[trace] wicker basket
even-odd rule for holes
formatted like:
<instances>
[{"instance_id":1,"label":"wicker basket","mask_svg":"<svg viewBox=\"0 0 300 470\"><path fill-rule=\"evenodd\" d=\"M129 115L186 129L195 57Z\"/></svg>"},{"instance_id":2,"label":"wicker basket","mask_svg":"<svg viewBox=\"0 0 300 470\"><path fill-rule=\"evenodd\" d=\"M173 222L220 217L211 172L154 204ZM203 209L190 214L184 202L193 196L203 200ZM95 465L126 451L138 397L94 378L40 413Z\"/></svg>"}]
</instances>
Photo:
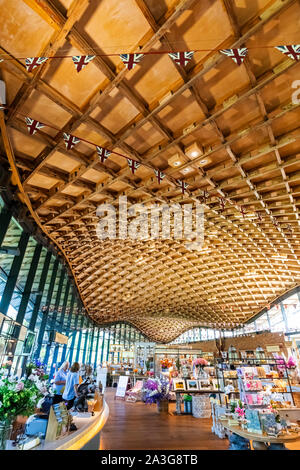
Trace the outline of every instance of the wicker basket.
<instances>
[{"instance_id":1,"label":"wicker basket","mask_svg":"<svg viewBox=\"0 0 300 470\"><path fill-rule=\"evenodd\" d=\"M194 417L197 418L209 418L211 415L211 410L209 397L204 395L205 396L194 395L192 399L192 412Z\"/></svg>"}]
</instances>

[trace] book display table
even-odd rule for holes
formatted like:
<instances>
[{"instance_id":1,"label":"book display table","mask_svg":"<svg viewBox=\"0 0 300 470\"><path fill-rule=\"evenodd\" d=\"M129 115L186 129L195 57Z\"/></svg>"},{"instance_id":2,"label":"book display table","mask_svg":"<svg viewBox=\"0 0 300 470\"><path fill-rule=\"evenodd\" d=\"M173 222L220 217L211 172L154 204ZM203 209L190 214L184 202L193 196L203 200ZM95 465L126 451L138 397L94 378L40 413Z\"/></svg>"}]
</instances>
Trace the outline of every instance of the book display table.
<instances>
[{"instance_id":1,"label":"book display table","mask_svg":"<svg viewBox=\"0 0 300 470\"><path fill-rule=\"evenodd\" d=\"M221 421L223 427L228 430L248 440L252 441L252 445L254 450L267 450L268 448L274 450L282 450L286 449L285 444L287 443L294 442L300 440L300 433L295 433L287 434L277 437L266 435L256 434L243 429L236 425L229 425L226 419L219 420ZM267 445L270 444L270 447Z\"/></svg>"}]
</instances>

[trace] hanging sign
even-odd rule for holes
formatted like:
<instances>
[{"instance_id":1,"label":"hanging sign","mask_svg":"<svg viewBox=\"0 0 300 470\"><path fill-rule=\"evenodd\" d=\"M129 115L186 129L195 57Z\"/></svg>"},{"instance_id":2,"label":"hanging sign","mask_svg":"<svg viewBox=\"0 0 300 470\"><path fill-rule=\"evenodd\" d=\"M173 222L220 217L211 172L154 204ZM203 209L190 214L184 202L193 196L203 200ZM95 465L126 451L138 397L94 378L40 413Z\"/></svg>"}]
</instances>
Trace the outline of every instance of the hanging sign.
<instances>
[{"instance_id":1,"label":"hanging sign","mask_svg":"<svg viewBox=\"0 0 300 470\"><path fill-rule=\"evenodd\" d=\"M129 377L127 376L120 376L119 379L116 393L116 397L125 397Z\"/></svg>"},{"instance_id":2,"label":"hanging sign","mask_svg":"<svg viewBox=\"0 0 300 470\"><path fill-rule=\"evenodd\" d=\"M266 350L269 352L280 352L280 347L276 345L272 346L274 345L267 346L269 345L266 345Z\"/></svg>"},{"instance_id":3,"label":"hanging sign","mask_svg":"<svg viewBox=\"0 0 300 470\"><path fill-rule=\"evenodd\" d=\"M227 352L226 351L222 351L221 354L223 359L226 359L227 357Z\"/></svg>"}]
</instances>

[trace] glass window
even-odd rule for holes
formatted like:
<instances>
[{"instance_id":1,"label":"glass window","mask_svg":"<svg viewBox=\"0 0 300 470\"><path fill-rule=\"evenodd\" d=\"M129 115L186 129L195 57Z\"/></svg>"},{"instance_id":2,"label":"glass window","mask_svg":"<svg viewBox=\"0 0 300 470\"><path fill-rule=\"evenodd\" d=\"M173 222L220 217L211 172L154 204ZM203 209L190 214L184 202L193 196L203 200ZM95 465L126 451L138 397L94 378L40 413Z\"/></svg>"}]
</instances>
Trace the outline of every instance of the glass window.
<instances>
[{"instance_id":1,"label":"glass window","mask_svg":"<svg viewBox=\"0 0 300 470\"><path fill-rule=\"evenodd\" d=\"M283 316L281 310L280 305L277 305L274 307L268 312L270 320L271 330L272 332L276 332L285 331L285 324L283 318Z\"/></svg>"}]
</instances>

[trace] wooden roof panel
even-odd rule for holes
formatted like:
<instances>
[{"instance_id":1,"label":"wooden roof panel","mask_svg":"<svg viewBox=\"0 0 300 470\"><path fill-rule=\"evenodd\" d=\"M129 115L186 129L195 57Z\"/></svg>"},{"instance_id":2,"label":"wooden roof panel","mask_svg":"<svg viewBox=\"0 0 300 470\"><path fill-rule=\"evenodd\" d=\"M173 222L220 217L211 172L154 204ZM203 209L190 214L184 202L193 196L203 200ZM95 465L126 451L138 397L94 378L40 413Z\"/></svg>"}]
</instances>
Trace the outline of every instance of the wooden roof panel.
<instances>
[{"instance_id":1,"label":"wooden roof panel","mask_svg":"<svg viewBox=\"0 0 300 470\"><path fill-rule=\"evenodd\" d=\"M125 53L139 45L141 40L150 28L142 13L134 0L103 0L96 5L93 1L91 3L83 16L81 21L77 27L80 32L91 41L96 50L106 53ZM120 58L116 56L109 59L116 65L121 63Z\"/></svg>"},{"instance_id":2,"label":"wooden roof panel","mask_svg":"<svg viewBox=\"0 0 300 470\"><path fill-rule=\"evenodd\" d=\"M1 32L1 47L18 57L31 57L38 56L42 52L46 45L50 40L55 30L24 2L21 0L0 0L1 18L2 25Z\"/></svg>"},{"instance_id":3,"label":"wooden roof panel","mask_svg":"<svg viewBox=\"0 0 300 470\"><path fill-rule=\"evenodd\" d=\"M47 162L47 164L51 165L68 173L72 173L75 169L79 167L79 166L78 162L62 153L58 151L51 155Z\"/></svg>"},{"instance_id":4,"label":"wooden roof panel","mask_svg":"<svg viewBox=\"0 0 300 470\"><path fill-rule=\"evenodd\" d=\"M26 0L26 8L35 13L26 14L27 9L11 7L11 17L4 19L10 25L14 16L28 25L33 21L33 33L28 35L27 44L19 45L21 35L15 35L15 42L9 43L6 30L2 34L13 60L0 63L7 84L10 109L5 112L6 125L0 122L3 136L7 128L14 156L3 139L2 148L10 158L15 182L19 176L19 199L30 207L26 194L34 208L31 213L50 239L59 246L70 266L88 314L98 323L127 320L157 341L168 341L192 326L233 326L245 322L278 296L299 284L299 211L300 189L298 105L291 106L293 81L298 79L299 63L289 60L278 51L263 47L297 39L297 25L300 20L299 3L294 0L259 0L255 2L218 0L199 2L195 0L103 0L97 4L83 0L55 2ZM205 242L201 252L188 251L185 240L99 240L96 233L98 203L114 203L117 209L119 195L126 195L129 203L161 204L167 201L186 204L196 200L204 202ZM211 50L196 52L193 59L185 68L178 67L167 54L145 55L139 65L129 72L122 63L118 53L234 47L246 45L250 47L249 56L239 68L231 59ZM70 57L50 60L30 75L22 62L14 59L22 49L32 56L26 48L31 40L39 52L45 50L57 55L115 53L115 56L98 56L78 74ZM62 138L63 131L114 151L103 164L98 158L95 147L82 141L68 152ZM32 137L28 135L23 113L53 125L57 130L45 128ZM132 175L124 156L145 163ZM199 154L195 159L188 155L188 146L198 143ZM153 169L163 170L166 176L159 185ZM182 165L174 168L170 159L177 153ZM184 195L175 179L189 183ZM254 268L257 275L249 280L246 274ZM289 256L283 263L277 257L282 254ZM41 25L34 24L36 14L41 20Z\"/></svg>"},{"instance_id":5,"label":"wooden roof panel","mask_svg":"<svg viewBox=\"0 0 300 470\"><path fill-rule=\"evenodd\" d=\"M148 73L144 74L142 67L136 67L128 73L128 85L135 90L142 98L149 105L164 98L166 94L172 91L173 83L174 85L179 81L181 81L181 77L172 60L169 56L164 54L162 55L148 55L143 58L143 63L148 69Z\"/></svg>"},{"instance_id":6,"label":"wooden roof panel","mask_svg":"<svg viewBox=\"0 0 300 470\"><path fill-rule=\"evenodd\" d=\"M77 71L72 60L68 59L64 59L57 61L55 60L51 61L44 78L47 83L66 97L75 103L80 107L89 101L89 98L99 89L101 84L105 80L105 76L93 63L89 63L89 67L85 67L79 74ZM65 43L61 50L59 50L57 55L80 55L80 51L69 45L69 43ZM69 80L65 80L67 76Z\"/></svg>"},{"instance_id":7,"label":"wooden roof panel","mask_svg":"<svg viewBox=\"0 0 300 470\"><path fill-rule=\"evenodd\" d=\"M92 117L111 132L115 134L123 128L128 122L133 120L139 113L135 106L125 97L123 96L121 92L116 89L111 93L110 93L107 100L101 104L101 109L97 108L91 113L91 117Z\"/></svg>"},{"instance_id":8,"label":"wooden roof panel","mask_svg":"<svg viewBox=\"0 0 300 470\"><path fill-rule=\"evenodd\" d=\"M183 12L170 30L168 37L169 41L173 44L177 44L178 50L210 49L220 47L224 41L232 35L232 29L230 21L221 2L212 2L209 0L205 0L200 2L196 2L193 8ZM208 55L209 51L197 52L195 57L196 63ZM199 31L206 33L199 36Z\"/></svg>"},{"instance_id":9,"label":"wooden roof panel","mask_svg":"<svg viewBox=\"0 0 300 470\"><path fill-rule=\"evenodd\" d=\"M255 19L258 16L265 11L266 8L270 6L270 0L258 0L254 1L246 2L246 0L237 0L232 3L232 9L237 20L239 26L241 27L250 21Z\"/></svg>"},{"instance_id":10,"label":"wooden roof panel","mask_svg":"<svg viewBox=\"0 0 300 470\"><path fill-rule=\"evenodd\" d=\"M48 189L48 190L54 187L59 182L54 178L45 176L45 175L40 174L36 174L29 179L28 184L33 185L31 186L39 187L43 189Z\"/></svg>"},{"instance_id":11,"label":"wooden roof panel","mask_svg":"<svg viewBox=\"0 0 300 470\"><path fill-rule=\"evenodd\" d=\"M189 125L198 120L203 120L205 116L199 105L195 100L194 95L190 90L186 90L183 94L173 100L171 104L165 107L158 115L158 116L163 124L174 133L182 130L183 126Z\"/></svg>"},{"instance_id":12,"label":"wooden roof panel","mask_svg":"<svg viewBox=\"0 0 300 470\"><path fill-rule=\"evenodd\" d=\"M136 151L142 154L146 152L151 148L159 143L163 140L162 135L151 123L147 122L147 123L129 136L125 141L129 146L136 149Z\"/></svg>"},{"instance_id":13,"label":"wooden roof panel","mask_svg":"<svg viewBox=\"0 0 300 470\"><path fill-rule=\"evenodd\" d=\"M35 159L46 146L40 142L32 136L22 134L22 133L15 129L10 129L9 131L11 140L13 144L15 151L24 152L22 153L28 154Z\"/></svg>"},{"instance_id":14,"label":"wooden roof panel","mask_svg":"<svg viewBox=\"0 0 300 470\"><path fill-rule=\"evenodd\" d=\"M55 128L46 127L42 130L53 137L58 133L57 128L63 127L67 124L71 117L71 114L65 111L63 108L43 94L36 90L33 90L26 101L23 106L20 110L24 115L29 116L35 119L50 125ZM47 109L47 115L45 115L44 109Z\"/></svg>"},{"instance_id":15,"label":"wooden roof panel","mask_svg":"<svg viewBox=\"0 0 300 470\"><path fill-rule=\"evenodd\" d=\"M244 65L237 67L233 60L222 62L222 63L205 74L198 82L198 86L201 91L201 95L208 108L212 108L217 105L222 104L224 107L224 102L245 88L249 88L250 82L247 72Z\"/></svg>"}]
</instances>

